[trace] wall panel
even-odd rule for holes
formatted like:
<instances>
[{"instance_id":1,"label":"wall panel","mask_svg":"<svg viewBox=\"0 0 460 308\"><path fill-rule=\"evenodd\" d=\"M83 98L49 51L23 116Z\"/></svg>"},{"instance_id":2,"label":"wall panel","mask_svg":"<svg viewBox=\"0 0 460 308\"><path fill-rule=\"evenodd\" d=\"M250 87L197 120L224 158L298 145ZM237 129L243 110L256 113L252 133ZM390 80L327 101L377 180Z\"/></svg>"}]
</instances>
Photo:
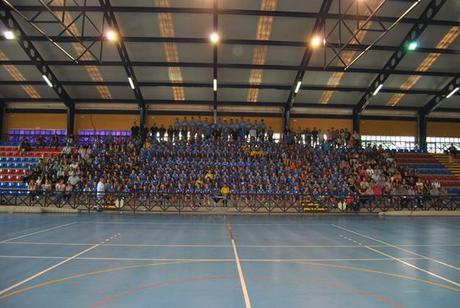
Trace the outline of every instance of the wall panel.
<instances>
[{"instance_id":1,"label":"wall panel","mask_svg":"<svg viewBox=\"0 0 460 308\"><path fill-rule=\"evenodd\" d=\"M4 132L5 133L10 129L20 128L29 129L66 129L66 114L27 113L6 113L4 118L5 122L3 126Z\"/></svg>"},{"instance_id":2,"label":"wall panel","mask_svg":"<svg viewBox=\"0 0 460 308\"><path fill-rule=\"evenodd\" d=\"M383 120L361 120L360 126L362 135L370 135L393 136L417 136L417 121L397 121L389 120L391 121Z\"/></svg>"},{"instance_id":3,"label":"wall panel","mask_svg":"<svg viewBox=\"0 0 460 308\"><path fill-rule=\"evenodd\" d=\"M109 115L97 114L76 114L75 119L75 127L76 131L84 129L114 130L130 130L132 126L135 121L139 124L139 115L119 115L113 114Z\"/></svg>"},{"instance_id":4,"label":"wall panel","mask_svg":"<svg viewBox=\"0 0 460 308\"><path fill-rule=\"evenodd\" d=\"M427 127L427 136L430 137L460 137L460 123L452 122L428 122Z\"/></svg>"}]
</instances>

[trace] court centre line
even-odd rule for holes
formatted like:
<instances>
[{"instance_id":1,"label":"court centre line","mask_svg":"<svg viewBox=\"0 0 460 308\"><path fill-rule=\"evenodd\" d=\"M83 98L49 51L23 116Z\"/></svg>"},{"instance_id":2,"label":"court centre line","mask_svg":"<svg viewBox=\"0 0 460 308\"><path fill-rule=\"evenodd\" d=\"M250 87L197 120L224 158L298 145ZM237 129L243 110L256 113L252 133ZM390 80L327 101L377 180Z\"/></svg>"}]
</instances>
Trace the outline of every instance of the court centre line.
<instances>
[{"instance_id":1,"label":"court centre line","mask_svg":"<svg viewBox=\"0 0 460 308\"><path fill-rule=\"evenodd\" d=\"M416 266L412 264L400 259L388 254L374 248L369 247L365 246L365 247L374 252L392 259L413 268L417 270L425 273L439 279L454 285L458 287L460 287L460 283L455 282L446 278L442 276L429 271Z\"/></svg>"},{"instance_id":2,"label":"court centre line","mask_svg":"<svg viewBox=\"0 0 460 308\"><path fill-rule=\"evenodd\" d=\"M440 264L453 269L460 271L460 268L433 258L420 254L401 247L387 242L382 240L377 239L367 235L354 231L338 225L332 224L332 226L359 236L378 242L390 247L398 249L413 255L420 257L422 257L433 262Z\"/></svg>"},{"instance_id":3,"label":"court centre line","mask_svg":"<svg viewBox=\"0 0 460 308\"><path fill-rule=\"evenodd\" d=\"M226 217L227 216L224 216L224 220L226 223L227 229L231 242L238 273L239 278L245 304L245 308L252 308L251 303L248 292L246 283L244 277L244 275L241 264L236 245L232 226L229 221L228 223Z\"/></svg>"},{"instance_id":4,"label":"court centre line","mask_svg":"<svg viewBox=\"0 0 460 308\"><path fill-rule=\"evenodd\" d=\"M72 222L70 223L64 224L41 230L26 234L21 235L19 236L4 240L0 241L0 245L2 243L6 243L14 240L19 239L37 234L54 230L60 228L75 224L78 222Z\"/></svg>"},{"instance_id":5,"label":"court centre line","mask_svg":"<svg viewBox=\"0 0 460 308\"><path fill-rule=\"evenodd\" d=\"M235 262L235 259L215 258L170 258L166 259L164 258L134 258L112 257L77 257L73 260L85 260L118 261L189 261L212 262ZM325 262L358 261L395 261L391 258L322 258L310 259L306 258L300 259L259 259L238 259L243 262L277 262L281 263L286 262ZM0 255L0 259L66 259L66 257L52 256L36 256L14 255ZM424 260L424 258L416 257L411 257L407 258L400 258L403 260Z\"/></svg>"},{"instance_id":6,"label":"court centre line","mask_svg":"<svg viewBox=\"0 0 460 308\"><path fill-rule=\"evenodd\" d=\"M41 271L27 278L0 291L0 296L19 286L20 286L40 276L60 266L78 257L83 254L88 252L93 249L99 246L99 244L96 244L72 256L67 258L60 262Z\"/></svg>"}]
</instances>

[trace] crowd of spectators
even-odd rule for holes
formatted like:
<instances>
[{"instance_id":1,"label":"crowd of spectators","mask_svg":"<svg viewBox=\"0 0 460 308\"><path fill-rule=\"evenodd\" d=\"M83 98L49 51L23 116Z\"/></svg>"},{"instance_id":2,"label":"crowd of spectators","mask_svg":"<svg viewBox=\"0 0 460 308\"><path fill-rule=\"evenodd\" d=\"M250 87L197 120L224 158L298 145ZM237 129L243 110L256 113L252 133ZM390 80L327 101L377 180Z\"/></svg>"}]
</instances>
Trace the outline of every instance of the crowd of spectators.
<instances>
[{"instance_id":1,"label":"crowd of spectators","mask_svg":"<svg viewBox=\"0 0 460 308\"><path fill-rule=\"evenodd\" d=\"M261 140L266 139L272 141L274 133L272 127L267 127L266 123L262 119L253 123L242 118L238 122L233 119L213 122L205 118L198 117L197 119L184 117L183 119L176 118L174 125L170 125L167 129L163 124L159 126L155 124L149 129L146 127L139 127L135 121L131 129L131 133L133 137L138 137L144 140L151 136L153 140L164 141L193 140L197 138L232 140L240 140L252 137Z\"/></svg>"},{"instance_id":2,"label":"crowd of spectators","mask_svg":"<svg viewBox=\"0 0 460 308\"><path fill-rule=\"evenodd\" d=\"M370 146L361 147L359 135L345 130L332 129L325 132L315 129L298 130L277 143L268 137L263 121L246 126L240 123L224 122L212 126L212 132L208 137L206 130L209 124L198 125L198 121L185 123L178 121L172 134L166 137L159 132L143 139L135 136L128 140L107 140L97 139L93 144L79 147L67 145L57 157L43 158L34 169L27 171L25 179L32 194L55 191L56 200L60 202L69 198L73 191L95 192L101 190L105 192L142 192L154 194L197 194L214 196L218 195L242 197L249 195L280 195L295 199L306 195L315 198L355 199L359 197L393 195L438 195L446 193L437 180L430 182L421 180L414 170L397 166L393 152Z\"/></svg>"}]
</instances>

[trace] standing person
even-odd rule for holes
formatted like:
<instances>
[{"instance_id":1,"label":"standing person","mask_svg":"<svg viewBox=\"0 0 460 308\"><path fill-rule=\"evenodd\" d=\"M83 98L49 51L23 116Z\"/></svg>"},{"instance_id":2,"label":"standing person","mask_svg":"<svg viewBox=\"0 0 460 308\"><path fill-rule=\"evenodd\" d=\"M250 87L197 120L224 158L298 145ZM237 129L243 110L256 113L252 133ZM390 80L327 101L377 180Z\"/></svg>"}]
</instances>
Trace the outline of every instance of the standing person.
<instances>
[{"instance_id":1,"label":"standing person","mask_svg":"<svg viewBox=\"0 0 460 308\"><path fill-rule=\"evenodd\" d=\"M311 132L313 144L313 148L314 147L317 145L318 139L318 135L319 133L316 127L315 126Z\"/></svg>"},{"instance_id":2,"label":"standing person","mask_svg":"<svg viewBox=\"0 0 460 308\"><path fill-rule=\"evenodd\" d=\"M345 128L344 133L344 137L346 146L349 147L350 145L351 133L347 130L349 129Z\"/></svg>"},{"instance_id":3,"label":"standing person","mask_svg":"<svg viewBox=\"0 0 460 308\"><path fill-rule=\"evenodd\" d=\"M352 136L356 147L361 147L361 137L359 133L356 130L354 131Z\"/></svg>"},{"instance_id":4,"label":"standing person","mask_svg":"<svg viewBox=\"0 0 460 308\"><path fill-rule=\"evenodd\" d=\"M457 149L452 142L450 146L447 150L449 155L449 162L451 163L455 161L457 154Z\"/></svg>"},{"instance_id":5,"label":"standing person","mask_svg":"<svg viewBox=\"0 0 460 308\"><path fill-rule=\"evenodd\" d=\"M266 125L263 118L261 121L258 125L257 129L258 133L258 138L260 141L264 141L266 132Z\"/></svg>"},{"instance_id":6,"label":"standing person","mask_svg":"<svg viewBox=\"0 0 460 308\"><path fill-rule=\"evenodd\" d=\"M274 132L272 128L273 127L269 127L267 133L267 137L269 142L273 142L273 138Z\"/></svg>"},{"instance_id":7,"label":"standing person","mask_svg":"<svg viewBox=\"0 0 460 308\"><path fill-rule=\"evenodd\" d=\"M103 201L105 193L105 179L101 177L97 185L97 210L98 212L102 212L103 208Z\"/></svg>"},{"instance_id":8,"label":"standing person","mask_svg":"<svg viewBox=\"0 0 460 308\"><path fill-rule=\"evenodd\" d=\"M305 142L307 147L311 147L312 138L312 134L309 130L309 128L306 128L304 132L305 138Z\"/></svg>"},{"instance_id":9,"label":"standing person","mask_svg":"<svg viewBox=\"0 0 460 308\"><path fill-rule=\"evenodd\" d=\"M174 131L172 126L170 125L167 130L167 133L168 137L167 137L169 142L172 142L173 140Z\"/></svg>"},{"instance_id":10,"label":"standing person","mask_svg":"<svg viewBox=\"0 0 460 308\"><path fill-rule=\"evenodd\" d=\"M164 141L164 137L165 137L166 130L163 124L162 124L159 129L159 137L160 141Z\"/></svg>"},{"instance_id":11,"label":"standing person","mask_svg":"<svg viewBox=\"0 0 460 308\"><path fill-rule=\"evenodd\" d=\"M152 138L155 142L157 140L157 136L158 128L156 124L154 123L150 130L152 137Z\"/></svg>"},{"instance_id":12,"label":"standing person","mask_svg":"<svg viewBox=\"0 0 460 308\"><path fill-rule=\"evenodd\" d=\"M137 124L136 120L133 124L133 126L131 128L131 134L133 138L137 138L139 136L139 132L140 128Z\"/></svg>"}]
</instances>

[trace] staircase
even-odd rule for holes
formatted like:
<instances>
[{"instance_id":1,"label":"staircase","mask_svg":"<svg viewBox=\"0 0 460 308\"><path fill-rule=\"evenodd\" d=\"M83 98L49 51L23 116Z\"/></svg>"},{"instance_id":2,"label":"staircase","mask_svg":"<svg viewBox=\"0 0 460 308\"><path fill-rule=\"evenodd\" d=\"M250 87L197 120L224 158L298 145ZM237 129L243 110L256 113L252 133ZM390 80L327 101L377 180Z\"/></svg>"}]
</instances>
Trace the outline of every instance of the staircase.
<instances>
[{"instance_id":1,"label":"staircase","mask_svg":"<svg viewBox=\"0 0 460 308\"><path fill-rule=\"evenodd\" d=\"M450 170L453 175L455 175L460 181L460 164L458 160L451 162L449 162L449 156L445 154L430 154L434 157L443 165Z\"/></svg>"}]
</instances>

